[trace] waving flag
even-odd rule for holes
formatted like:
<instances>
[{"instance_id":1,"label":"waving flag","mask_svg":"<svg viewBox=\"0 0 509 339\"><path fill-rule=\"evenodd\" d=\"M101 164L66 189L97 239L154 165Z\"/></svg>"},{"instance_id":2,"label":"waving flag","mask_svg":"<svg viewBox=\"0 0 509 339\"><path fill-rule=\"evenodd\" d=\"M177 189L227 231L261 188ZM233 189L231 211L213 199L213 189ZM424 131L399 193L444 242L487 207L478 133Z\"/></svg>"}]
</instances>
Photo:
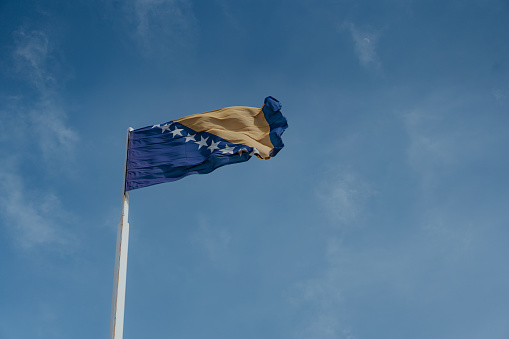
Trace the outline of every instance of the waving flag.
<instances>
[{"instance_id":1,"label":"waving flag","mask_svg":"<svg viewBox=\"0 0 509 339\"><path fill-rule=\"evenodd\" d=\"M225 165L243 162L248 160L254 155L261 159L268 159L275 156L284 146L281 136L288 125L286 120L280 111L281 105L274 97L267 97L262 108L235 106L189 116L153 126L149 126L131 131L129 136L126 172L126 191L166 182L176 181L188 175L209 173L217 168Z\"/></svg>"}]
</instances>

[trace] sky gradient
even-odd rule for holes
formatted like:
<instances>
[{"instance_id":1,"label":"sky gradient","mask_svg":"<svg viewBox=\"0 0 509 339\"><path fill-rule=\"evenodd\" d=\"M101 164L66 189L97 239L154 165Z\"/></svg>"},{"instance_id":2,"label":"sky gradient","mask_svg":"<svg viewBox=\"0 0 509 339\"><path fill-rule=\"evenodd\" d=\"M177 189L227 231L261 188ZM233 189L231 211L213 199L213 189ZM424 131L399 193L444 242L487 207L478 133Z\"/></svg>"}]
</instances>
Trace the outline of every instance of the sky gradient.
<instances>
[{"instance_id":1,"label":"sky gradient","mask_svg":"<svg viewBox=\"0 0 509 339\"><path fill-rule=\"evenodd\" d=\"M132 191L130 201L130 234L124 338L193 338L440 339L509 338L509 207L509 43L509 2L501 0L426 1L408 0L366 1L137 0L119 1L0 1L0 338L105 339L109 331L116 234L120 216L123 170L127 127L138 128L228 106L261 106L266 96L278 98L290 126L283 136L286 147L274 158L227 166L210 174L190 176L179 181Z\"/></svg>"}]
</instances>

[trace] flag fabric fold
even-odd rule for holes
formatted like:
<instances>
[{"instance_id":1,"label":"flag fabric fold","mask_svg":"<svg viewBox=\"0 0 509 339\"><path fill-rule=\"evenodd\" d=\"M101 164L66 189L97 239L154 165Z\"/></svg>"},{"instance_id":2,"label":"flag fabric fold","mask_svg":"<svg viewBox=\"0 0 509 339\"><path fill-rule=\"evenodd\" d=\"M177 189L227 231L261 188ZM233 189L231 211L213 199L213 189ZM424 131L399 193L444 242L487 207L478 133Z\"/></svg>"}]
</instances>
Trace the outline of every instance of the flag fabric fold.
<instances>
[{"instance_id":1,"label":"flag fabric fold","mask_svg":"<svg viewBox=\"0 0 509 339\"><path fill-rule=\"evenodd\" d=\"M284 146L281 136L288 126L286 118L281 114L281 104L274 97L267 97L262 108L236 106L188 116L161 124L149 126L131 131L129 135L125 189L128 191L161 183L175 181L192 174L206 174L222 166L247 161L254 155L262 159L269 159L277 154Z\"/></svg>"}]
</instances>

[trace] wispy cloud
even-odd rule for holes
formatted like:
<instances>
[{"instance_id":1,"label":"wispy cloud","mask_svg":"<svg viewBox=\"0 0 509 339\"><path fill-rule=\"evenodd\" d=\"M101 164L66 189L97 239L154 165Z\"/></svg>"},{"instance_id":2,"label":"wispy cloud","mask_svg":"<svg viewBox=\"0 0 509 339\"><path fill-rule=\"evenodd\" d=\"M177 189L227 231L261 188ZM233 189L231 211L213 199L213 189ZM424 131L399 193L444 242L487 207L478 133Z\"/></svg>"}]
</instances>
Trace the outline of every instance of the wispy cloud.
<instances>
[{"instance_id":1,"label":"wispy cloud","mask_svg":"<svg viewBox=\"0 0 509 339\"><path fill-rule=\"evenodd\" d=\"M33 102L31 106L19 104L21 100L17 100L17 104L9 107L11 111L4 113L11 115L11 121L15 124L28 124L27 130L32 135L36 135L35 145L41 149L44 159L52 161L56 158L65 159L72 159L75 145L79 139L78 134L69 127L66 122L67 116L57 91L67 77L56 72L59 67L54 55L52 44L46 32L39 30L28 31L22 27L14 33L15 47L13 53L13 59L18 75L29 85L36 89L36 95L32 98L21 98L29 102Z\"/></svg>"},{"instance_id":2,"label":"wispy cloud","mask_svg":"<svg viewBox=\"0 0 509 339\"><path fill-rule=\"evenodd\" d=\"M429 98L414 109L402 116L409 139L407 150L408 163L417 176L419 188L416 195L420 213L416 215L416 223L429 237L430 242L445 256L452 258L462 255L474 247L481 229L489 227L489 217L484 215L475 196L464 195L465 190L474 192L475 182L483 177L483 172L465 172L472 164L485 162L485 155L497 148L497 139L501 140L494 129L492 134L487 133L479 124L481 115L476 112L470 112L461 94L445 91Z\"/></svg>"},{"instance_id":3,"label":"wispy cloud","mask_svg":"<svg viewBox=\"0 0 509 339\"><path fill-rule=\"evenodd\" d=\"M316 278L300 282L295 285L292 291L291 301L295 307L306 310L306 321L302 322L296 328L296 336L300 338L306 338L329 339L335 338L348 339L355 339L352 330L348 324L348 318L343 299L344 288L338 267L331 265L324 271L322 275Z\"/></svg>"},{"instance_id":4,"label":"wispy cloud","mask_svg":"<svg viewBox=\"0 0 509 339\"><path fill-rule=\"evenodd\" d=\"M48 87L55 81L46 70L48 61L48 56L50 52L50 46L47 34L41 31L26 31L23 27L14 33L15 47L13 55L17 71L26 77L42 94L46 94Z\"/></svg>"},{"instance_id":5,"label":"wispy cloud","mask_svg":"<svg viewBox=\"0 0 509 339\"><path fill-rule=\"evenodd\" d=\"M192 37L195 27L196 20L190 2L186 0L133 0L126 3L126 7L129 18L133 23L135 28L134 37L142 52L146 55L154 55L158 53L162 53L166 54L188 45Z\"/></svg>"},{"instance_id":6,"label":"wispy cloud","mask_svg":"<svg viewBox=\"0 0 509 339\"><path fill-rule=\"evenodd\" d=\"M443 174L457 169L476 158L482 151L483 145L491 136L481 135L475 129L475 125L466 124L467 116L461 116L455 112L464 108L457 106L452 97L450 102L442 102L434 104L428 104L404 114L403 118L409 139L407 152L408 162L421 177L423 183L423 187L433 189Z\"/></svg>"},{"instance_id":7,"label":"wispy cloud","mask_svg":"<svg viewBox=\"0 0 509 339\"><path fill-rule=\"evenodd\" d=\"M479 238L479 231L478 226L484 222L454 210L446 207L434 207L427 210L426 216L422 218L422 227L429 238L429 243L435 247L433 250L441 253L444 259L454 260L460 257L467 252L474 246L475 240ZM483 225L487 228L489 225Z\"/></svg>"},{"instance_id":8,"label":"wispy cloud","mask_svg":"<svg viewBox=\"0 0 509 339\"><path fill-rule=\"evenodd\" d=\"M199 229L192 234L192 242L204 251L212 262L224 264L224 259L227 255L232 236L230 232L226 229L217 225L211 226L209 219L202 216L199 219Z\"/></svg>"},{"instance_id":9,"label":"wispy cloud","mask_svg":"<svg viewBox=\"0 0 509 339\"><path fill-rule=\"evenodd\" d=\"M52 193L42 193L32 189L27 188L21 177L3 169L0 173L0 190L2 194L0 197L0 216L6 226L12 233L16 243L27 250L39 245L49 245L54 248L68 247L74 241L72 235L63 227L71 218L70 214L64 210L58 197Z\"/></svg>"},{"instance_id":10,"label":"wispy cloud","mask_svg":"<svg viewBox=\"0 0 509 339\"><path fill-rule=\"evenodd\" d=\"M455 253L452 257L450 251L444 251L445 247L437 246L434 237L424 232L418 232L419 236L413 237L407 241L396 240L390 244L376 243L350 245L338 237L332 237L328 240L324 260L327 264L322 270L318 271L315 278L302 281L293 286L289 295L289 300L293 307L303 314L303 320L296 327L296 337L305 338L328 338L356 339L358 330L351 322L352 316L359 311L358 303L371 303L375 305L379 302L370 300L375 292L386 293L395 304L402 304L410 307L423 307L433 300L439 301L445 297L452 284L438 272L450 272L456 270L456 264L469 265ZM440 289L430 289L429 285L435 285L437 280L443 279L445 287ZM447 240L452 240L457 234L447 234Z\"/></svg>"},{"instance_id":11,"label":"wispy cloud","mask_svg":"<svg viewBox=\"0 0 509 339\"><path fill-rule=\"evenodd\" d=\"M31 186L26 178L36 172L40 183L45 178L72 174L72 161L76 144L80 138L67 123L67 116L58 91L68 77L59 73L60 66L55 55L55 47L48 32L44 30L29 30L25 27L20 27L13 35L12 61L13 65L11 74L19 81L23 82L26 89L22 94L13 95L7 92L0 93L3 99L0 109L0 119L2 123L0 127L0 155L4 160L0 175L0 219L13 236L15 242L25 249L30 249L39 246L47 246L57 249L61 249L71 242L72 237L62 226L72 220L72 216L65 210L57 194L40 185L36 188Z\"/></svg>"},{"instance_id":12,"label":"wispy cloud","mask_svg":"<svg viewBox=\"0 0 509 339\"><path fill-rule=\"evenodd\" d=\"M504 103L507 97L507 92L501 89L494 89L492 93L495 98L498 102Z\"/></svg>"},{"instance_id":13,"label":"wispy cloud","mask_svg":"<svg viewBox=\"0 0 509 339\"><path fill-rule=\"evenodd\" d=\"M352 171L339 169L329 175L327 179L322 181L316 189L316 193L321 205L333 220L344 226L351 224L360 216L363 208L368 198L372 196L374 192L370 187L368 183L359 178L359 176Z\"/></svg>"},{"instance_id":14,"label":"wispy cloud","mask_svg":"<svg viewBox=\"0 0 509 339\"><path fill-rule=\"evenodd\" d=\"M381 64L377 55L376 48L378 42L379 36L379 32L364 30L359 29L357 26L350 22L346 22L343 24L343 28L348 30L351 34L354 44L355 51L361 65L366 68L372 68L377 70L381 69Z\"/></svg>"},{"instance_id":15,"label":"wispy cloud","mask_svg":"<svg viewBox=\"0 0 509 339\"><path fill-rule=\"evenodd\" d=\"M75 149L76 145L79 140L79 136L77 132L70 127L66 122L66 114L63 108L50 99L42 100L29 112L28 116L30 120L31 128L31 132L36 134L39 142L43 157L47 162L56 160L58 159L59 166L66 165L71 165L74 158Z\"/></svg>"},{"instance_id":16,"label":"wispy cloud","mask_svg":"<svg viewBox=\"0 0 509 339\"><path fill-rule=\"evenodd\" d=\"M298 326L296 336L302 338L310 338L327 339L331 338L356 339L348 321L348 311L344 302L344 295L345 285L342 271L345 264L341 252L341 237L337 227L327 240L327 245L324 252L324 258L327 264L323 271L317 274L316 278L298 282L293 287L289 300L297 308L307 313L306 320ZM326 178L316 187L316 196L320 204L336 226L340 226L340 230L357 225L362 220L367 202L375 193L368 183L352 170L341 168L336 168L328 174Z\"/></svg>"},{"instance_id":17,"label":"wispy cloud","mask_svg":"<svg viewBox=\"0 0 509 339\"><path fill-rule=\"evenodd\" d=\"M243 26L240 23L238 19L232 12L231 7L228 1L226 0L216 0L221 7L223 15L230 23L237 32L243 30Z\"/></svg>"}]
</instances>

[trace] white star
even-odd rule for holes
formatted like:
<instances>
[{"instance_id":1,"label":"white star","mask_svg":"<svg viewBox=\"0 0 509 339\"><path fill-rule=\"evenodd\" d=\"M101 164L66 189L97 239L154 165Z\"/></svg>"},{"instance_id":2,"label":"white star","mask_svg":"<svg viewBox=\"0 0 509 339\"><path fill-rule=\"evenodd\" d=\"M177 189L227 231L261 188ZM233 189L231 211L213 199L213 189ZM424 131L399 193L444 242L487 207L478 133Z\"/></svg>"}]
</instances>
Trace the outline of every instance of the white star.
<instances>
[{"instance_id":1,"label":"white star","mask_svg":"<svg viewBox=\"0 0 509 339\"><path fill-rule=\"evenodd\" d=\"M185 140L186 138L185 142L187 143L188 141L192 141L191 140L196 142L195 138L193 138L197 135L195 134L187 134L189 135L185 136Z\"/></svg>"},{"instance_id":2,"label":"white star","mask_svg":"<svg viewBox=\"0 0 509 339\"><path fill-rule=\"evenodd\" d=\"M183 129L179 129L177 126L173 131L170 131L173 135L174 138L177 134L178 135L182 136L181 131L183 131Z\"/></svg>"},{"instance_id":3,"label":"white star","mask_svg":"<svg viewBox=\"0 0 509 339\"><path fill-rule=\"evenodd\" d=\"M239 153L237 154L242 155L242 153L246 152L247 154L248 150L244 148L239 149L236 153Z\"/></svg>"},{"instance_id":4,"label":"white star","mask_svg":"<svg viewBox=\"0 0 509 339\"><path fill-rule=\"evenodd\" d=\"M229 146L225 146L225 148L220 150L223 154L233 154L234 152L234 150L235 146L231 147Z\"/></svg>"},{"instance_id":5,"label":"white star","mask_svg":"<svg viewBox=\"0 0 509 339\"><path fill-rule=\"evenodd\" d=\"M165 130L168 130L170 133L170 129L169 129L171 125L171 124L172 123L161 126L160 127L162 131L163 134Z\"/></svg>"},{"instance_id":6,"label":"white star","mask_svg":"<svg viewBox=\"0 0 509 339\"><path fill-rule=\"evenodd\" d=\"M211 145L207 148L212 152L210 153L214 152L215 149L219 149L219 147L217 147L220 142L219 140L216 144L214 141L211 141Z\"/></svg>"},{"instance_id":7,"label":"white star","mask_svg":"<svg viewBox=\"0 0 509 339\"><path fill-rule=\"evenodd\" d=\"M158 125L153 125L152 128L156 128L156 127L160 128L161 127L159 123Z\"/></svg>"},{"instance_id":8,"label":"white star","mask_svg":"<svg viewBox=\"0 0 509 339\"><path fill-rule=\"evenodd\" d=\"M199 145L199 149L198 147L199 150L202 146L208 146L207 141L209 138L210 137L205 138L202 136L201 135L201 140L197 142L195 142Z\"/></svg>"},{"instance_id":9,"label":"white star","mask_svg":"<svg viewBox=\"0 0 509 339\"><path fill-rule=\"evenodd\" d=\"M255 148L253 148L252 152L248 155L252 156L256 154L259 154L259 151Z\"/></svg>"}]
</instances>

